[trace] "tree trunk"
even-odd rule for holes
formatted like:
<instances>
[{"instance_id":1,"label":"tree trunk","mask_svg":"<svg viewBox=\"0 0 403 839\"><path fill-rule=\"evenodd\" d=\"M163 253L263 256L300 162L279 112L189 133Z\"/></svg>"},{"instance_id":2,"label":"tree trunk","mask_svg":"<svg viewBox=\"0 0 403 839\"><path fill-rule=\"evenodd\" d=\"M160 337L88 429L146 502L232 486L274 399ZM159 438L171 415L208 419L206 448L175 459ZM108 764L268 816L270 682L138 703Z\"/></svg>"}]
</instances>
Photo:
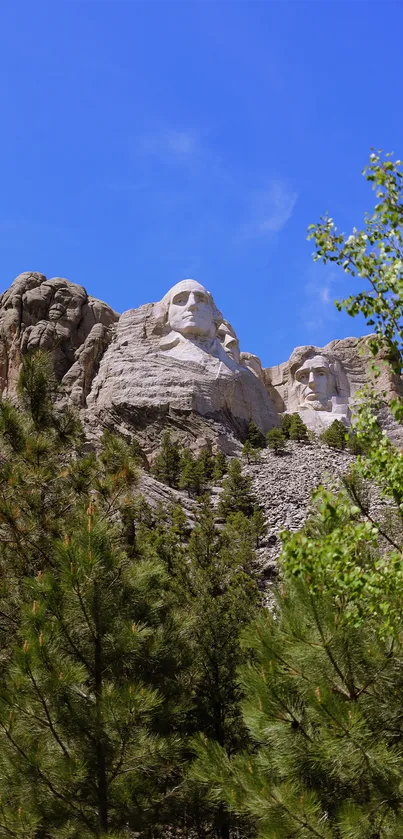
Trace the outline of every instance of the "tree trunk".
<instances>
[{"instance_id":1,"label":"tree trunk","mask_svg":"<svg viewBox=\"0 0 403 839\"><path fill-rule=\"evenodd\" d=\"M97 587L95 583L94 600L94 610L96 627L95 650L95 688L96 710L96 752L98 807L99 826L101 835L108 833L108 788L106 768L104 736L103 735L102 712L102 649L98 619L99 614L98 609L98 596Z\"/></svg>"}]
</instances>

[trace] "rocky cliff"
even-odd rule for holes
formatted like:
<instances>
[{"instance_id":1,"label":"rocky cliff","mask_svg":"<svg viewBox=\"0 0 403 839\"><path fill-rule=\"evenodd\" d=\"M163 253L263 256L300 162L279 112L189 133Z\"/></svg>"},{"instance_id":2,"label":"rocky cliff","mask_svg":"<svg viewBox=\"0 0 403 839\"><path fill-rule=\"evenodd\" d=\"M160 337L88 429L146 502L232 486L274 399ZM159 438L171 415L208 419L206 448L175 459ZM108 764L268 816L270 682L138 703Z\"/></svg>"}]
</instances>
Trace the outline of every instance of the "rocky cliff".
<instances>
[{"instance_id":1,"label":"rocky cliff","mask_svg":"<svg viewBox=\"0 0 403 839\"><path fill-rule=\"evenodd\" d=\"M194 280L183 281L171 288L160 303L148 303L119 315L106 304L90 296L83 287L62 278L46 279L41 273L27 272L18 276L0 298L0 393L10 396L14 393L23 354L37 348L50 350L65 399L81 410L89 437L96 438L104 427L115 427L129 437L136 434L150 459L158 446L162 429L168 427L188 446L199 450L209 439L229 454L237 452L251 420L264 432L280 423L282 413L298 411L308 426L319 432L336 418L349 425L358 390L370 381L376 390L386 392L388 398L402 391L402 381L381 364L381 377L371 380L367 338L350 338L333 341L323 348L308 346L296 348L288 361L275 367L262 368L259 357L250 352L241 352L236 334L206 289ZM393 422L385 404L381 417L388 432L400 442L402 432Z\"/></svg>"}]
</instances>

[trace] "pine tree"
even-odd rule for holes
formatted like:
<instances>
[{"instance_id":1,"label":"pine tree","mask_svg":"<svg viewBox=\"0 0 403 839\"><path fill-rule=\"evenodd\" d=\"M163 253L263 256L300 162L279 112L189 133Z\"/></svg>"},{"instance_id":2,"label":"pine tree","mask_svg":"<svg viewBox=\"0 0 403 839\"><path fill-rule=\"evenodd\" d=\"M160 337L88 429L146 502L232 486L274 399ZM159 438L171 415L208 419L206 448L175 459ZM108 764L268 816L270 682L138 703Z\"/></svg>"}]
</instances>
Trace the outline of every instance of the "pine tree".
<instances>
[{"instance_id":1,"label":"pine tree","mask_svg":"<svg viewBox=\"0 0 403 839\"><path fill-rule=\"evenodd\" d=\"M250 421L248 427L246 440L250 443L252 447L257 449L261 448L265 448L266 444L265 436L264 435L253 421Z\"/></svg>"},{"instance_id":2,"label":"pine tree","mask_svg":"<svg viewBox=\"0 0 403 839\"><path fill-rule=\"evenodd\" d=\"M365 454L365 446L363 442L359 439L356 433L350 431L347 442L347 447L350 452L355 455L360 455Z\"/></svg>"},{"instance_id":3,"label":"pine tree","mask_svg":"<svg viewBox=\"0 0 403 839\"><path fill-rule=\"evenodd\" d=\"M252 516L250 520L252 527L255 539L255 546L257 550L260 546L261 541L267 533L267 528L268 530L264 513L261 507L255 503Z\"/></svg>"},{"instance_id":4,"label":"pine tree","mask_svg":"<svg viewBox=\"0 0 403 839\"><path fill-rule=\"evenodd\" d=\"M281 454L285 451L286 444L284 436L282 430L278 428L273 428L268 431L266 436L267 442L268 447L272 449L276 455Z\"/></svg>"},{"instance_id":5,"label":"pine tree","mask_svg":"<svg viewBox=\"0 0 403 839\"><path fill-rule=\"evenodd\" d=\"M180 645L168 598L163 594L167 587L163 566L154 560L144 559L132 564L119 546L119 529L106 524L92 500L73 534L66 533L64 540L55 546L55 568L25 581L19 641L0 707L0 724L3 746L2 766L9 780L1 786L3 807L0 823L4 829L17 802L23 813L48 830L47 835L105 836L129 828L139 831L147 824L147 811L160 802L179 757L179 742L172 732Z\"/></svg>"},{"instance_id":6,"label":"pine tree","mask_svg":"<svg viewBox=\"0 0 403 839\"><path fill-rule=\"evenodd\" d=\"M344 623L342 614L326 596L313 597L302 580L288 581L280 594L275 613L265 613L245 632L244 642L253 654L253 662L243 669L241 683L245 692L244 719L254 744L244 755L235 755L229 762L227 754L212 741L197 740L199 762L193 769L194 777L208 785L211 792L236 815L249 816L251 823L258 826L258 836L282 839L300 835L309 839L365 839L373 837L398 839L403 829L401 774L403 770L402 725L398 709L403 651L400 642L393 652L389 641L383 641L365 625L358 628Z\"/></svg>"},{"instance_id":7,"label":"pine tree","mask_svg":"<svg viewBox=\"0 0 403 839\"><path fill-rule=\"evenodd\" d=\"M285 839L294 836L309 839L398 839L403 831L402 803L403 743L401 717L402 630L401 607L403 592L401 517L403 501L402 455L379 427L373 394L361 392L354 429L365 450L365 457L358 457L346 484L349 493L331 494L322 487L313 496L319 512L300 533L285 535L282 562L283 585L278 589L276 615L266 614L252 627L245 641L253 651L254 663L243 672L243 683L247 696L245 720L256 744L249 754L229 763L227 755L214 744L199 743L201 759L196 777L215 787L215 795L236 813L248 814L259 827L259 836ZM353 316L362 313L373 332L367 343L374 357L382 350L381 361L389 366L388 373L400 375L403 361L403 295L396 279L401 268L401 248L403 240L403 175L401 162L373 151L364 174L376 191L375 212L366 215L364 231L354 228L351 236L340 233L328 215L311 227L310 237L316 240L316 258L336 263L354 276L364 277L368 287L336 305ZM356 488L356 479L378 485L401 529L385 529L384 521L370 510ZM396 420L403 421L403 400L394 397L389 406Z\"/></svg>"},{"instance_id":8,"label":"pine tree","mask_svg":"<svg viewBox=\"0 0 403 839\"><path fill-rule=\"evenodd\" d=\"M292 414L291 414L286 413L281 415L281 430L285 439L289 439L290 431L290 427L292 418Z\"/></svg>"},{"instance_id":9,"label":"pine tree","mask_svg":"<svg viewBox=\"0 0 403 839\"><path fill-rule=\"evenodd\" d=\"M227 461L225 456L220 449L215 456L214 461L213 475L212 477L213 481L217 481L221 480L224 475L226 474L227 470Z\"/></svg>"},{"instance_id":10,"label":"pine tree","mask_svg":"<svg viewBox=\"0 0 403 839\"><path fill-rule=\"evenodd\" d=\"M291 420L289 430L289 436L291 440L299 442L308 442L309 437L308 434L308 430L305 424L297 412L291 415Z\"/></svg>"},{"instance_id":11,"label":"pine tree","mask_svg":"<svg viewBox=\"0 0 403 839\"><path fill-rule=\"evenodd\" d=\"M242 451L242 456L246 458L248 464L259 461L260 450L254 447L249 440L245 441Z\"/></svg>"},{"instance_id":12,"label":"pine tree","mask_svg":"<svg viewBox=\"0 0 403 839\"><path fill-rule=\"evenodd\" d=\"M212 449L212 444L210 440L208 440L205 446L200 453L198 458L198 462L201 473L203 484L205 485L211 482L213 478L214 469L215 461L214 455Z\"/></svg>"},{"instance_id":13,"label":"pine tree","mask_svg":"<svg viewBox=\"0 0 403 839\"><path fill-rule=\"evenodd\" d=\"M148 829L150 819L155 830L172 817L182 755L177 733L183 726L181 675L185 658L185 616L178 623L175 590L153 544L144 537L152 516L146 503L132 498L137 473L130 446L115 435L105 433L99 455L84 453L80 424L72 412L59 413L53 406L54 385L50 359L41 353L24 359L20 384L20 408L5 401L0 402L0 587L2 692L0 698L0 835L32 839L113 835ZM138 527L143 527L143 544L139 538Z\"/></svg>"},{"instance_id":14,"label":"pine tree","mask_svg":"<svg viewBox=\"0 0 403 839\"><path fill-rule=\"evenodd\" d=\"M331 424L321 435L321 440L327 445L332 448L343 450L346 448L348 439L345 425L341 421L336 419Z\"/></svg>"},{"instance_id":15,"label":"pine tree","mask_svg":"<svg viewBox=\"0 0 403 839\"><path fill-rule=\"evenodd\" d=\"M194 704L191 718L193 729L222 747L227 755L236 753L246 746L248 736L241 716L240 705L242 696L237 675L237 667L245 659L240 644L241 629L256 614L260 600L252 569L254 557L252 528L248 519L239 512L231 515L223 531L216 529L212 510L207 497L202 505L189 542L189 576L190 594L189 609L192 619L194 644L193 649L193 678ZM207 799L199 798L199 809L203 802L204 818L213 822L215 834L224 839L229 836L231 826L239 826L239 821L230 817L225 807L220 804L212 808ZM190 783L188 790L189 797L196 792Z\"/></svg>"},{"instance_id":16,"label":"pine tree","mask_svg":"<svg viewBox=\"0 0 403 839\"><path fill-rule=\"evenodd\" d=\"M54 562L54 538L61 535L66 521L74 523L78 504L71 505L72 496L83 501L88 498L88 485L96 473L95 459L92 454L84 454L82 446L83 437L80 423L73 412L66 410L61 414L54 410L52 401L56 388L51 361L45 353L39 352L32 356L24 356L19 384L20 405L0 400L0 670L8 658L13 638L19 623L19 600L22 577L43 568L51 568Z\"/></svg>"},{"instance_id":17,"label":"pine tree","mask_svg":"<svg viewBox=\"0 0 403 839\"><path fill-rule=\"evenodd\" d=\"M161 450L157 456L152 467L152 474L160 481L166 484L172 488L178 488L180 473L180 452L178 443L172 440L169 431L164 433L162 440Z\"/></svg>"},{"instance_id":18,"label":"pine tree","mask_svg":"<svg viewBox=\"0 0 403 839\"><path fill-rule=\"evenodd\" d=\"M223 480L223 489L218 507L219 514L225 518L231 513L241 512L248 517L253 514L254 498L251 488L251 479L247 476L243 475L241 465L238 459L234 458L230 464L227 477Z\"/></svg>"},{"instance_id":19,"label":"pine tree","mask_svg":"<svg viewBox=\"0 0 403 839\"><path fill-rule=\"evenodd\" d=\"M185 449L182 454L180 460L180 475L178 485L180 489L184 489L188 491L189 496L194 497L202 494L204 487L204 476L203 463L198 459L196 460L189 449Z\"/></svg>"}]
</instances>

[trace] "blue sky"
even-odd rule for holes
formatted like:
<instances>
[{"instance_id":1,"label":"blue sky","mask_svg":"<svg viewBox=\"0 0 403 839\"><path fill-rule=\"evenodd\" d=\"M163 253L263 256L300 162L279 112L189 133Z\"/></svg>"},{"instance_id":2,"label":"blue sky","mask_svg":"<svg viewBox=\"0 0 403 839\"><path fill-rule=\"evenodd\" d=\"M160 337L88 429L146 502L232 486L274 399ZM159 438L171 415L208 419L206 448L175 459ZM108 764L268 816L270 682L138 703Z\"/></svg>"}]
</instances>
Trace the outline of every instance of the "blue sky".
<instances>
[{"instance_id":1,"label":"blue sky","mask_svg":"<svg viewBox=\"0 0 403 839\"><path fill-rule=\"evenodd\" d=\"M306 241L306 227L328 209L343 231L360 225L365 210L372 208L373 194L360 174L372 146L403 155L402 3L385 0L295 0L222 0L51 0L6 0L0 6L1 51L0 56L1 157L0 260L2 290L22 271L33 270L79 283L120 311L161 298L169 287L184 277L195 277L207 287L238 333L242 349L259 354L265 367L287 359L295 345L311 343L322 345L334 338L364 333L364 324L336 311L331 301L358 289L344 273L312 262L312 244Z\"/></svg>"}]
</instances>

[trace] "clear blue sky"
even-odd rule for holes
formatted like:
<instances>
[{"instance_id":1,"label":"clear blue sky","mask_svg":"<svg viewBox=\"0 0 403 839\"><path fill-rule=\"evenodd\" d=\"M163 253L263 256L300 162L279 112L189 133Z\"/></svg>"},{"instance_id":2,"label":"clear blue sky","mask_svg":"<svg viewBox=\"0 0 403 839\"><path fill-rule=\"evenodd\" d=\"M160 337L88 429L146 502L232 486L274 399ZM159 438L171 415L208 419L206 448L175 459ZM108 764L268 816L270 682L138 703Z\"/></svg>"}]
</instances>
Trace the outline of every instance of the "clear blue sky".
<instances>
[{"instance_id":1,"label":"clear blue sky","mask_svg":"<svg viewBox=\"0 0 403 839\"><path fill-rule=\"evenodd\" d=\"M33 270L79 283L119 311L161 298L169 287L184 277L194 277L211 290L219 307L238 332L242 348L259 354L264 366L286 360L294 346L363 333L364 325L336 312L331 302L354 288L346 275L312 263L312 243L306 242L306 227L328 209L343 231L360 225L364 211L372 206L373 194L360 175L371 146L403 154L402 2L357 0L259 0L108 0L4 0L0 7L1 133L0 267L3 290L20 271Z\"/></svg>"}]
</instances>

